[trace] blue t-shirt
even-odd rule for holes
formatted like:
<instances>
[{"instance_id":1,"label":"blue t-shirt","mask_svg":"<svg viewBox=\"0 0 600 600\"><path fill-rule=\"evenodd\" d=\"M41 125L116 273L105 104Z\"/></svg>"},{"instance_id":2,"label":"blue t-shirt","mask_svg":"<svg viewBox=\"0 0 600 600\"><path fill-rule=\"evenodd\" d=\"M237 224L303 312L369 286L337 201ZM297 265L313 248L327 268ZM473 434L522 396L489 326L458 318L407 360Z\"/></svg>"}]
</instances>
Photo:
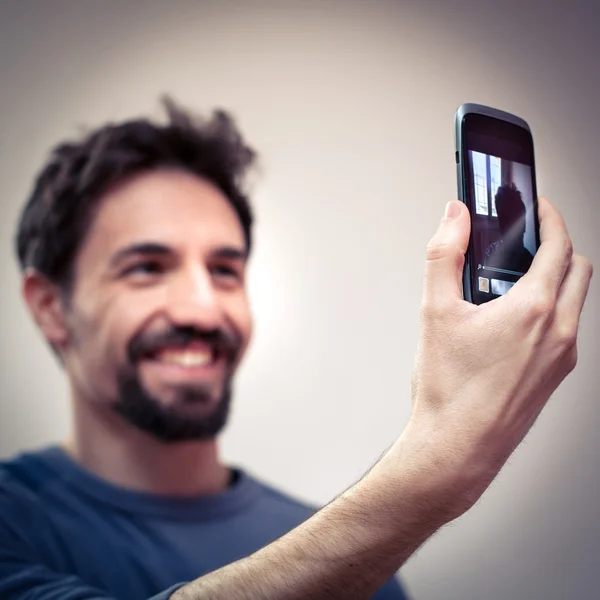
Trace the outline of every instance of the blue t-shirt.
<instances>
[{"instance_id":1,"label":"blue t-shirt","mask_svg":"<svg viewBox=\"0 0 600 600\"><path fill-rule=\"evenodd\" d=\"M224 493L196 498L178 498L131 491L108 483L81 467L57 445L39 450L23 453L7 461L0 462L0 599L6 600L167 600L176 589L201 576L252 553L286 533L311 516L315 510L273 489L240 470L235 470L235 482ZM397 579L391 579L373 597L377 600L406 600Z\"/></svg>"}]
</instances>

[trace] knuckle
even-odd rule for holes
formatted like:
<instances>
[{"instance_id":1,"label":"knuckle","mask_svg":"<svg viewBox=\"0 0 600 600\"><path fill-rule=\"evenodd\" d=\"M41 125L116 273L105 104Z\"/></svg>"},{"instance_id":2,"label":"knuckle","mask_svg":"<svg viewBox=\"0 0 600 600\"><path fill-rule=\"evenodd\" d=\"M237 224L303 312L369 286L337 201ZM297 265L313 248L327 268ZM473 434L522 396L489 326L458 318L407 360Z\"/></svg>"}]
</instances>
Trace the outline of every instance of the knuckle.
<instances>
[{"instance_id":1,"label":"knuckle","mask_svg":"<svg viewBox=\"0 0 600 600\"><path fill-rule=\"evenodd\" d=\"M571 326L562 325L556 328L556 339L559 346L563 351L570 352L575 348L577 340L577 330Z\"/></svg>"},{"instance_id":2,"label":"knuckle","mask_svg":"<svg viewBox=\"0 0 600 600\"><path fill-rule=\"evenodd\" d=\"M425 255L428 262L437 261L442 258L446 256L446 250L444 245L437 243L433 242L429 242L426 247Z\"/></svg>"},{"instance_id":3,"label":"knuckle","mask_svg":"<svg viewBox=\"0 0 600 600\"><path fill-rule=\"evenodd\" d=\"M573 243L571 239L568 235L565 235L562 242L562 250L564 254L568 261L570 261L573 255L574 248L573 247Z\"/></svg>"},{"instance_id":4,"label":"knuckle","mask_svg":"<svg viewBox=\"0 0 600 600\"><path fill-rule=\"evenodd\" d=\"M426 260L429 262L433 262L446 259L457 261L462 258L462 253L456 244L448 243L430 242L426 248Z\"/></svg>"},{"instance_id":5,"label":"knuckle","mask_svg":"<svg viewBox=\"0 0 600 600\"><path fill-rule=\"evenodd\" d=\"M553 315L555 306L553 299L548 290L541 286L538 286L531 291L528 300L528 314L532 315L535 320L541 320L550 319Z\"/></svg>"},{"instance_id":6,"label":"knuckle","mask_svg":"<svg viewBox=\"0 0 600 600\"><path fill-rule=\"evenodd\" d=\"M575 345L567 354L565 360L565 367L568 373L573 371L577 365L578 359L578 353Z\"/></svg>"}]
</instances>

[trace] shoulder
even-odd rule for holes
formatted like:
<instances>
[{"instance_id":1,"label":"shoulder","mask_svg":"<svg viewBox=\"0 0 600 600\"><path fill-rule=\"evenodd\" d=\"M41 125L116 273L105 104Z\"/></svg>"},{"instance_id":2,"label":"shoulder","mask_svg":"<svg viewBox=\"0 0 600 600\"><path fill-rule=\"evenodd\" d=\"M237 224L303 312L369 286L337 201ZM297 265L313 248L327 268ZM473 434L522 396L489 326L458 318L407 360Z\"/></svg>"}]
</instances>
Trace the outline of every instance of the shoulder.
<instances>
[{"instance_id":1,"label":"shoulder","mask_svg":"<svg viewBox=\"0 0 600 600\"><path fill-rule=\"evenodd\" d=\"M25 511L33 504L40 504L40 499L44 492L58 477L57 473L50 469L40 458L44 451L40 450L21 454L0 461L0 513L6 517L8 513Z\"/></svg>"},{"instance_id":2,"label":"shoulder","mask_svg":"<svg viewBox=\"0 0 600 600\"><path fill-rule=\"evenodd\" d=\"M37 453L33 452L0 461L0 556L18 556L22 558L35 551L40 556L46 556L45 552L54 537L52 524L46 500L46 491L58 477L40 460L36 460Z\"/></svg>"}]
</instances>

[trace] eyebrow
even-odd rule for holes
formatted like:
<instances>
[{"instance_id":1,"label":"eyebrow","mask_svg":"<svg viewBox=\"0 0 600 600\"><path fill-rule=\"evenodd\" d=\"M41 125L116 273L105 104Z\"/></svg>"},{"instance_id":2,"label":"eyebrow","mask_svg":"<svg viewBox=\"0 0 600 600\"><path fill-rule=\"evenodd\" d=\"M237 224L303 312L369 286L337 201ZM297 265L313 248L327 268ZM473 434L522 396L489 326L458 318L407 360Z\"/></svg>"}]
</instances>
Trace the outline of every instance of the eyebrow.
<instances>
[{"instance_id":1,"label":"eyebrow","mask_svg":"<svg viewBox=\"0 0 600 600\"><path fill-rule=\"evenodd\" d=\"M210 253L213 258L218 258L235 260L244 262L248 259L248 254L246 250L241 248L234 247L228 246L223 246L217 248Z\"/></svg>"},{"instance_id":2,"label":"eyebrow","mask_svg":"<svg viewBox=\"0 0 600 600\"><path fill-rule=\"evenodd\" d=\"M146 242L129 245L116 252L112 257L110 262L113 267L125 259L132 256L155 255L166 255L171 253L171 250L166 246L162 244Z\"/></svg>"},{"instance_id":3,"label":"eyebrow","mask_svg":"<svg viewBox=\"0 0 600 600\"><path fill-rule=\"evenodd\" d=\"M116 266L125 259L134 256L146 256L150 255L155 256L159 255L163 256L172 254L173 250L169 247L163 244L152 242L142 242L133 244L121 249L114 254L110 261L111 266ZM213 258L235 260L242 262L246 262L248 255L247 251L241 248L230 246L221 246L211 251L209 255Z\"/></svg>"}]
</instances>

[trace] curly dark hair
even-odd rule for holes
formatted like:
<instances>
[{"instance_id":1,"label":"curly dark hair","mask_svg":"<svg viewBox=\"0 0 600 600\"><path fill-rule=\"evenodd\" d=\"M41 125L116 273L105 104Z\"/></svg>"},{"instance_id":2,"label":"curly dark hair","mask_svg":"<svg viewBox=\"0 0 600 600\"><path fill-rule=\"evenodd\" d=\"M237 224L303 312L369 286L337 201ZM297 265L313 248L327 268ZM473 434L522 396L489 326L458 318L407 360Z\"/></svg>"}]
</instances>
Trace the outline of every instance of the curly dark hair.
<instances>
[{"instance_id":1,"label":"curly dark hair","mask_svg":"<svg viewBox=\"0 0 600 600\"><path fill-rule=\"evenodd\" d=\"M163 167L180 168L204 178L219 188L231 203L239 218L244 232L247 253L251 248L252 211L244 186L246 175L258 158L254 150L246 145L232 117L223 110L215 110L210 118L193 117L174 103L168 96L162 98L168 117L167 125L161 125L142 119L108 124L87 134L82 140L61 143L52 150L50 158L37 177L34 188L22 213L16 237L16 249L21 269L32 267L67 292L72 282L74 259L91 223L95 209L101 196L117 183L131 175Z\"/></svg>"}]
</instances>

